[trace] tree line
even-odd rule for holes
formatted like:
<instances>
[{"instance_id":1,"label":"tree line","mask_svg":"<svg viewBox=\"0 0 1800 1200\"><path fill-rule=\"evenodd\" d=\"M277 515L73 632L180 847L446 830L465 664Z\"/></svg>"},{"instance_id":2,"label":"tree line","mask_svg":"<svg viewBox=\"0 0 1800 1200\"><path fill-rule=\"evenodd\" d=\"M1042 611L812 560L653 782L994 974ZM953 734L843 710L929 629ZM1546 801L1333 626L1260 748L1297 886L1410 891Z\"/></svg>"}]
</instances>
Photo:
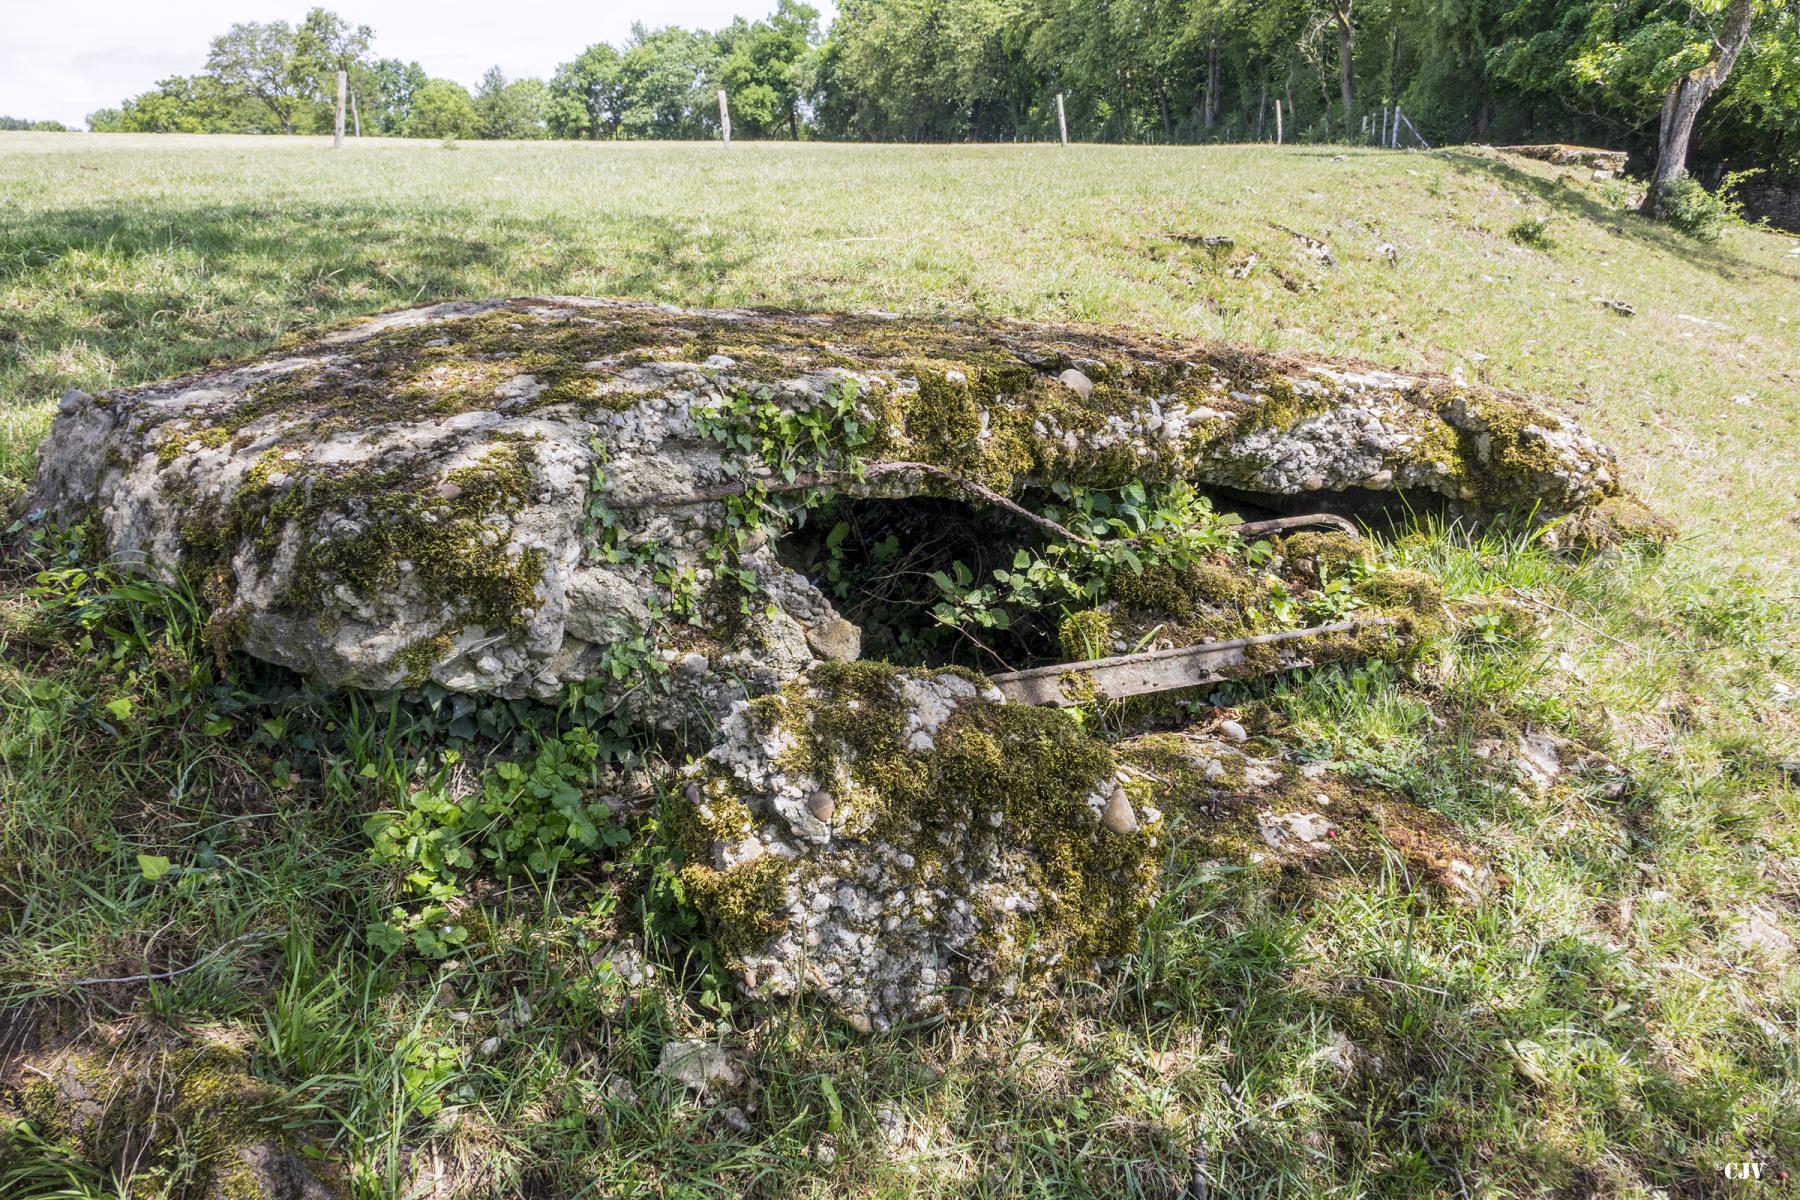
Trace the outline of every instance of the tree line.
<instances>
[{"instance_id":1,"label":"tree line","mask_svg":"<svg viewBox=\"0 0 1800 1200\"><path fill-rule=\"evenodd\" d=\"M328 132L336 70L349 72L353 123L364 135L451 138L700 138L718 136L717 89L728 91L737 136L885 141L1035 140L1057 136L1056 94L1064 94L1071 135L1080 141L1181 143L1273 138L1278 104L1288 140L1372 141L1393 104L1432 142L1572 141L1610 144L1658 156L1672 137L1691 132L1698 157L1709 163L1800 177L1800 4L1792 0L845 0L827 30L812 6L782 0L772 15L710 31L636 25L623 45L590 44L545 79L508 79L494 67L472 91L399 59L371 57L372 31L319 8L299 22L240 22L212 41L205 72L161 81L156 88L88 118L93 130L229 132Z\"/></svg>"}]
</instances>

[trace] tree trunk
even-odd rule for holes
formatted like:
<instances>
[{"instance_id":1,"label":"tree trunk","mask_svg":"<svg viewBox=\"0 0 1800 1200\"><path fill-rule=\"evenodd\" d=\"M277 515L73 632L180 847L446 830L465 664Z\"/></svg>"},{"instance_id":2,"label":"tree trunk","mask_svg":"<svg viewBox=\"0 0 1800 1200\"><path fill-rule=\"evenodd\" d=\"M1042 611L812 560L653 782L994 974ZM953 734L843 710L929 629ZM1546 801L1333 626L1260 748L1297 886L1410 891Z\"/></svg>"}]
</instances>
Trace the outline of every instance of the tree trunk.
<instances>
[{"instance_id":1,"label":"tree trunk","mask_svg":"<svg viewBox=\"0 0 1800 1200\"><path fill-rule=\"evenodd\" d=\"M1212 129L1216 124L1220 98L1220 74L1218 40L1215 36L1209 44L1206 88L1204 107L1204 124L1207 129Z\"/></svg>"},{"instance_id":2,"label":"tree trunk","mask_svg":"<svg viewBox=\"0 0 1800 1200\"><path fill-rule=\"evenodd\" d=\"M1686 174L1686 160L1694 123L1704 104L1725 81L1750 34L1754 13L1754 0L1731 0L1725 19L1723 31L1713 45L1707 62L1674 80L1667 94L1660 122L1657 166L1643 205L1645 212L1659 217L1662 213L1664 191L1674 180Z\"/></svg>"},{"instance_id":3,"label":"tree trunk","mask_svg":"<svg viewBox=\"0 0 1800 1200\"><path fill-rule=\"evenodd\" d=\"M1166 87L1166 83L1158 82L1158 96L1163 134L1165 142L1172 142L1172 122Z\"/></svg>"},{"instance_id":4,"label":"tree trunk","mask_svg":"<svg viewBox=\"0 0 1800 1200\"><path fill-rule=\"evenodd\" d=\"M1396 104L1401 100L1401 92L1399 75L1401 42L1401 20L1405 6L1402 0L1397 0L1393 7L1388 75L1388 91Z\"/></svg>"},{"instance_id":5,"label":"tree trunk","mask_svg":"<svg viewBox=\"0 0 1800 1200\"><path fill-rule=\"evenodd\" d=\"M1346 139L1350 134L1354 102L1353 52L1353 35L1351 22L1352 0L1333 0L1333 11L1338 35L1340 88L1343 111L1343 123Z\"/></svg>"},{"instance_id":6,"label":"tree trunk","mask_svg":"<svg viewBox=\"0 0 1800 1200\"><path fill-rule=\"evenodd\" d=\"M1259 103L1256 130L1256 140L1260 141L1264 138L1268 103L1268 81L1265 73L1261 86L1261 91Z\"/></svg>"},{"instance_id":7,"label":"tree trunk","mask_svg":"<svg viewBox=\"0 0 1800 1200\"><path fill-rule=\"evenodd\" d=\"M790 136L792 140L799 141L797 113L797 106L791 103L788 112L788 121L790 129Z\"/></svg>"}]
</instances>

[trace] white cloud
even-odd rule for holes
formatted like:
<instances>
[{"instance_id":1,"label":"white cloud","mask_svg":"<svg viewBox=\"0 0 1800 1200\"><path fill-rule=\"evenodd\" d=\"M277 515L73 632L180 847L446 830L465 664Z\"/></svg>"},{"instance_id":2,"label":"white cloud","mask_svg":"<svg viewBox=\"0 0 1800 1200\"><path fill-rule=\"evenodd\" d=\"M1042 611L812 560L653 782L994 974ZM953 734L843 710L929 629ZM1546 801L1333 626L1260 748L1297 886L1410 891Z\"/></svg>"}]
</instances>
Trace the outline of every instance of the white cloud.
<instances>
[{"instance_id":1,"label":"white cloud","mask_svg":"<svg viewBox=\"0 0 1800 1200\"><path fill-rule=\"evenodd\" d=\"M285 19L297 23L311 4L304 0L285 5L263 0L186 0L148 4L140 0L85 0L78 8L16 0L6 12L0 46L0 115L54 120L79 128L88 113L142 92L169 75L201 71L210 39L236 21ZM375 30L375 55L419 61L429 73L473 85L490 65L498 65L510 76L546 76L592 42L622 42L634 20L708 28L728 24L737 14L753 19L774 10L776 0L634 0L630 3L580 3L569 0L343 0L326 6ZM829 15L834 5L813 0L814 6Z\"/></svg>"}]
</instances>

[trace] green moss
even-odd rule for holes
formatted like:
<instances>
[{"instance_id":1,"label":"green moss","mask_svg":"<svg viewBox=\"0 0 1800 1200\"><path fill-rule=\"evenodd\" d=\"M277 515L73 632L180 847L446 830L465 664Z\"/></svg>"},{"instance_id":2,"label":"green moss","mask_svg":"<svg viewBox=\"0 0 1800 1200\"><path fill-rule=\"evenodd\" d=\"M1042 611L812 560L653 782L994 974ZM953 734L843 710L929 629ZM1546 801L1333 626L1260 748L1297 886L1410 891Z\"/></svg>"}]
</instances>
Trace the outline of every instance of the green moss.
<instances>
[{"instance_id":1,"label":"green moss","mask_svg":"<svg viewBox=\"0 0 1800 1200\"><path fill-rule=\"evenodd\" d=\"M1253 402L1241 412L1231 426L1232 437L1263 429L1290 430L1309 418L1331 412L1332 402L1321 389L1297 389L1290 379L1253 363L1239 366L1239 387L1254 388Z\"/></svg>"},{"instance_id":2,"label":"green moss","mask_svg":"<svg viewBox=\"0 0 1800 1200\"><path fill-rule=\"evenodd\" d=\"M1368 545L1360 539L1341 532L1302 531L1280 538L1277 551L1291 564L1300 565L1309 580L1316 583L1323 577L1340 577L1348 566L1369 561Z\"/></svg>"},{"instance_id":3,"label":"green moss","mask_svg":"<svg viewBox=\"0 0 1800 1200\"><path fill-rule=\"evenodd\" d=\"M1087 661L1106 657L1112 653L1113 630L1110 618L1105 612L1096 609L1072 613L1063 619L1059 627L1059 641L1066 661Z\"/></svg>"},{"instance_id":4,"label":"green moss","mask_svg":"<svg viewBox=\"0 0 1800 1200\"><path fill-rule=\"evenodd\" d=\"M1659 547L1671 544L1679 534L1677 527L1634 497L1621 494L1606 497L1597 504L1569 518L1559 530L1569 544L1599 548L1628 543Z\"/></svg>"},{"instance_id":5,"label":"green moss","mask_svg":"<svg viewBox=\"0 0 1800 1200\"><path fill-rule=\"evenodd\" d=\"M229 603L230 558L245 541L267 563L287 536L300 539L284 604L315 610L327 607L328 593L341 584L362 597L391 594L408 573L418 580L426 600L442 602L454 620L494 630L517 628L535 603L543 569L542 552L534 547L510 554L504 540L505 525L492 520L515 512L530 500L536 448L528 441L508 440L492 445L477 464L453 470L442 480L414 475L408 467L316 470L295 478L286 474L298 466L286 452L270 451L252 468L232 503L224 510L195 507L182 526L184 560L191 574L209 584L218 602ZM401 652L408 680L430 673L423 652L434 641L416 642Z\"/></svg>"},{"instance_id":6,"label":"green moss","mask_svg":"<svg viewBox=\"0 0 1800 1200\"><path fill-rule=\"evenodd\" d=\"M767 855L727 871L717 871L702 863L691 863L683 869L680 876L693 903L706 915L708 930L717 949L727 962L736 962L757 950L782 929L781 914L793 864Z\"/></svg>"},{"instance_id":7,"label":"green moss","mask_svg":"<svg viewBox=\"0 0 1800 1200\"><path fill-rule=\"evenodd\" d=\"M250 1075L244 1054L228 1046L211 1044L144 1050L120 1046L62 1052L32 1073L18 1093L18 1113L41 1137L104 1169L120 1162L134 1163L132 1197L170 1194L219 1196L227 1200L268 1200L240 1153L253 1146L281 1147L279 1093Z\"/></svg>"},{"instance_id":8,"label":"green moss","mask_svg":"<svg viewBox=\"0 0 1800 1200\"><path fill-rule=\"evenodd\" d=\"M447 658L454 646L452 639L440 633L435 636L418 638L409 643L394 655L393 665L404 671L403 686L417 687L430 679L435 668Z\"/></svg>"},{"instance_id":9,"label":"green moss","mask_svg":"<svg viewBox=\"0 0 1800 1200\"><path fill-rule=\"evenodd\" d=\"M1185 622L1210 610L1225 610L1231 615L1224 625L1235 625L1238 613L1251 603L1254 592L1253 581L1242 568L1216 562L1196 562L1181 568L1163 564L1153 564L1138 572L1120 572L1109 581L1109 597L1130 608L1179 622ZM1208 627L1221 627L1218 621L1204 621Z\"/></svg>"},{"instance_id":10,"label":"green moss","mask_svg":"<svg viewBox=\"0 0 1800 1200\"><path fill-rule=\"evenodd\" d=\"M1182 587L1194 601L1215 607L1242 608L1253 596L1253 584L1248 576L1221 563L1193 563L1181 577Z\"/></svg>"},{"instance_id":11,"label":"green moss","mask_svg":"<svg viewBox=\"0 0 1800 1200\"><path fill-rule=\"evenodd\" d=\"M1191 609L1192 602L1181 578L1172 567L1160 563L1146 566L1142 571L1116 573L1109 582L1109 597L1131 607L1166 614L1177 619L1185 618Z\"/></svg>"},{"instance_id":12,"label":"green moss","mask_svg":"<svg viewBox=\"0 0 1800 1200\"><path fill-rule=\"evenodd\" d=\"M1455 452L1445 457L1469 498L1485 512L1528 511L1537 503L1547 503L1553 511L1570 507L1557 478L1569 470L1562 454L1545 434L1558 426L1553 418L1523 401L1499 393L1450 391L1437 397L1439 414L1455 441ZM1616 481L1603 489L1606 495L1617 495L1620 490Z\"/></svg>"},{"instance_id":13,"label":"green moss","mask_svg":"<svg viewBox=\"0 0 1800 1200\"><path fill-rule=\"evenodd\" d=\"M822 664L803 682L752 704L751 718L758 731L781 730L795 742L780 766L836 783L835 835L892 846L913 855L917 879L969 894L977 889L954 875L965 865L1011 857L1023 861L1028 884L1041 898L1030 928L1033 962L1065 962L1079 967L1133 946L1147 906L1154 866L1149 838L1116 836L1101 828L1087 799L1113 777L1112 753L1061 711L974 701L960 705L940 729L930 749L911 749L902 741L907 726L898 671L877 663ZM774 867L759 859L722 873L692 862L682 875L716 936L739 946L760 944L773 930L755 922L781 901ZM720 802L739 785L716 774L683 819L696 850L722 818L734 827L743 814ZM983 937L1012 938L1005 919L989 913ZM951 827L967 831L952 852L937 837ZM995 942L989 946L1001 958L1022 951Z\"/></svg>"},{"instance_id":14,"label":"green moss","mask_svg":"<svg viewBox=\"0 0 1800 1200\"><path fill-rule=\"evenodd\" d=\"M160 464L168 465L195 444L203 448L214 449L225 445L232 440L232 431L222 426L210 426L198 430L178 429L165 432L157 444L157 456Z\"/></svg>"},{"instance_id":15,"label":"green moss","mask_svg":"<svg viewBox=\"0 0 1800 1200\"><path fill-rule=\"evenodd\" d=\"M1371 605L1384 608L1401 608L1417 611L1426 611L1441 607L1443 600L1442 584L1437 578L1424 571L1402 568L1394 568L1374 573L1358 582L1356 592Z\"/></svg>"}]
</instances>

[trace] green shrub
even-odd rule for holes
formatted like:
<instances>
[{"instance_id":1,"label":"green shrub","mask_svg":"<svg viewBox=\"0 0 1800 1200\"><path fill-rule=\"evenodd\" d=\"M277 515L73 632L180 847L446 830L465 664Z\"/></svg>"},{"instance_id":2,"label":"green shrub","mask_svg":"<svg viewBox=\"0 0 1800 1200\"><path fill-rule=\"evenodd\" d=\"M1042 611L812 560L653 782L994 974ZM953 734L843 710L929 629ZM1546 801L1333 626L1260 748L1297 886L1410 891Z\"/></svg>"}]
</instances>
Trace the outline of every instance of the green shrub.
<instances>
[{"instance_id":1,"label":"green shrub","mask_svg":"<svg viewBox=\"0 0 1800 1200\"><path fill-rule=\"evenodd\" d=\"M1664 186L1659 208L1663 219L1682 232L1704 243L1717 243L1728 226L1741 221L1741 206L1731 198L1728 188L1723 187L1717 192L1711 192L1691 176L1681 175Z\"/></svg>"},{"instance_id":2,"label":"green shrub","mask_svg":"<svg viewBox=\"0 0 1800 1200\"><path fill-rule=\"evenodd\" d=\"M1549 221L1540 217L1532 217L1521 220L1509 228L1508 233L1509 238L1522 246L1542 251L1548 251L1554 248L1555 242L1549 232Z\"/></svg>"}]
</instances>

